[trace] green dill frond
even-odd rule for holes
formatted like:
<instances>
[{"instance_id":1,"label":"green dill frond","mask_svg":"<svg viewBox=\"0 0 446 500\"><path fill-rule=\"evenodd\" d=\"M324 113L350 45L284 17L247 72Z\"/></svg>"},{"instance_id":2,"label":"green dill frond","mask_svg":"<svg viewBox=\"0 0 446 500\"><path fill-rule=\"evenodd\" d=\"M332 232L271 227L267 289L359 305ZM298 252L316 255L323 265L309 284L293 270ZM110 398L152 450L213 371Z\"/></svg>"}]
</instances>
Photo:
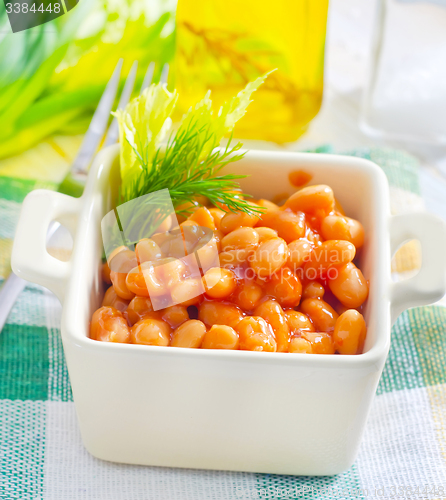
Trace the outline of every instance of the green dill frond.
<instances>
[{"instance_id":1,"label":"green dill frond","mask_svg":"<svg viewBox=\"0 0 446 500\"><path fill-rule=\"evenodd\" d=\"M131 101L124 110L118 110L115 114L119 123L121 147L121 188L119 200L120 204L160 190L168 189L175 209L199 196L206 197L214 205L225 205L230 212L262 213L264 209L240 197L238 193L239 185L237 181L247 176L230 174L224 175L220 172L226 165L239 160L245 155L239 151L243 145L239 143L232 146L232 134L225 149L219 147L221 139L227 134L232 133L235 123L243 117L250 102L251 96L264 81L268 73L247 84L245 88L221 107L218 113L213 113L209 90L205 97L186 113L176 133L170 136L165 147L159 147L171 123L171 116L178 96L176 92L170 93L164 84L152 85L139 97Z\"/></svg>"},{"instance_id":2,"label":"green dill frond","mask_svg":"<svg viewBox=\"0 0 446 500\"><path fill-rule=\"evenodd\" d=\"M233 174L219 175L220 171L228 164L240 160L246 153L238 153L242 146L240 142L231 147L232 135L229 139L225 149L217 149L216 139L209 125L199 127L196 121L191 121L185 129L180 129L175 136L171 136L165 148L158 148L150 164L135 148L135 152L142 167L142 171L138 179L132 183L125 193L121 193L121 203L134 199L149 193L168 188L175 208L191 200L197 196L204 196L213 204L225 204L231 212L242 211L248 213L262 213L264 208L256 206L237 196L237 191L240 187L237 181L247 176ZM179 210L183 215L187 215L187 210ZM202 151L207 151L203 158Z\"/></svg>"}]
</instances>

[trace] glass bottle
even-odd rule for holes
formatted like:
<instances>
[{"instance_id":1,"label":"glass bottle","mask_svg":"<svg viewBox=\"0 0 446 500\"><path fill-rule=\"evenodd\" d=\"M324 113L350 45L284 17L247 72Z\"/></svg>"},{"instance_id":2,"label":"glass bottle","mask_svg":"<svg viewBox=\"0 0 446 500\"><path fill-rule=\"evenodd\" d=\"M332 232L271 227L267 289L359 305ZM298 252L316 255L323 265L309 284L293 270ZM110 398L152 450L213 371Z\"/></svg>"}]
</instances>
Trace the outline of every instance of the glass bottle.
<instances>
[{"instance_id":1,"label":"glass bottle","mask_svg":"<svg viewBox=\"0 0 446 500\"><path fill-rule=\"evenodd\" d=\"M254 95L254 102L250 104L247 115L236 125L235 135L241 138L267 140L282 143L294 141L306 130L310 121L315 117L321 106L323 86L324 54L328 0L204 0L178 0L177 13L177 39L175 67L175 85L179 92L179 111L183 113L193 104L202 98L209 88L212 92L211 97L216 107L241 90L248 82L277 67L264 84Z\"/></svg>"}]
</instances>

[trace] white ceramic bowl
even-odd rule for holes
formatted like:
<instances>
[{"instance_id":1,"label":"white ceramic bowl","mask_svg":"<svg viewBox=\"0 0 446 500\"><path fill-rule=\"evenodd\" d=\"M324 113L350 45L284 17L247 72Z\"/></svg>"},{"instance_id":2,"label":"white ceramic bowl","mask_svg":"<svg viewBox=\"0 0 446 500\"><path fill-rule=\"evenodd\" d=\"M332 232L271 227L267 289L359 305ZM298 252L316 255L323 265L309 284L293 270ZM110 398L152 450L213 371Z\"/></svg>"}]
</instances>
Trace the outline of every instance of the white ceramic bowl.
<instances>
[{"instance_id":1,"label":"white ceramic bowl","mask_svg":"<svg viewBox=\"0 0 446 500\"><path fill-rule=\"evenodd\" d=\"M355 356L264 353L241 351L205 350L104 343L88 339L89 322L93 311L100 306L103 291L99 272L102 250L100 220L111 208L118 180L118 146L101 151L95 161L82 199L74 199L55 192L40 190L32 192L24 202L14 244L12 264L15 274L53 290L63 303L61 332L83 441L90 453L101 459L134 464L305 475L332 475L348 469L355 460L368 414L389 348L391 323L405 308L435 301L445 293L446 265L446 232L444 223L428 214L420 213L390 217L387 180L380 168L371 162L358 158L329 155L252 151L241 161L232 165L230 170L252 175L242 182L242 188L256 197L269 198L294 191L288 180L289 172L303 169L313 175L312 183L329 184L348 214L364 223L366 238L360 265L370 284L370 293L365 310L368 332L364 354ZM402 242L413 238L421 240L424 264L416 276L400 283L391 283L390 267L391 255ZM74 238L73 254L69 262L58 261L46 252L46 229L52 220L58 220L69 228Z\"/></svg>"}]
</instances>

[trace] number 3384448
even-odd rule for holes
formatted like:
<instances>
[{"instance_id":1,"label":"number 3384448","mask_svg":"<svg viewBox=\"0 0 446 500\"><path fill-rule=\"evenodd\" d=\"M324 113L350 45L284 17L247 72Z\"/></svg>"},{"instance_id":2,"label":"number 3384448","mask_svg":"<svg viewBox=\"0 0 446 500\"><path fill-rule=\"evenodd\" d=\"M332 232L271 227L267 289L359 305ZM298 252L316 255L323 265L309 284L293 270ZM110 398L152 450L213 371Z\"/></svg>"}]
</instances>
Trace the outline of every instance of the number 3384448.
<instances>
[{"instance_id":1,"label":"number 3384448","mask_svg":"<svg viewBox=\"0 0 446 500\"><path fill-rule=\"evenodd\" d=\"M14 13L17 14L21 13L25 14L30 13L42 13L49 12L60 13L61 9L61 3L50 3L46 6L42 3L38 4L34 3L30 5L27 3L6 3L6 10L8 14Z\"/></svg>"}]
</instances>

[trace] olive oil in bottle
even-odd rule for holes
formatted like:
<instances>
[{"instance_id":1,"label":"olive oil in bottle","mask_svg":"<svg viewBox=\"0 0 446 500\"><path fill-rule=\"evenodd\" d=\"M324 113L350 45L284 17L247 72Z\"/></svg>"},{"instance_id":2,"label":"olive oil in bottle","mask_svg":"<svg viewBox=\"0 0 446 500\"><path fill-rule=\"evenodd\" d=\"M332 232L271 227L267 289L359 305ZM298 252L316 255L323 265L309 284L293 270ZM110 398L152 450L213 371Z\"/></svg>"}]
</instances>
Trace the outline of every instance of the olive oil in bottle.
<instances>
[{"instance_id":1,"label":"olive oil in bottle","mask_svg":"<svg viewBox=\"0 0 446 500\"><path fill-rule=\"evenodd\" d=\"M235 135L240 138L269 140L279 143L294 141L303 133L319 110L322 100L325 38L328 0L178 0L177 15L177 40L175 65L176 85L179 92L179 111L184 112L193 104L202 98L207 90L211 88L213 101L218 107L245 86L248 82L269 71L277 68L255 94L247 114L236 126Z\"/></svg>"}]
</instances>

